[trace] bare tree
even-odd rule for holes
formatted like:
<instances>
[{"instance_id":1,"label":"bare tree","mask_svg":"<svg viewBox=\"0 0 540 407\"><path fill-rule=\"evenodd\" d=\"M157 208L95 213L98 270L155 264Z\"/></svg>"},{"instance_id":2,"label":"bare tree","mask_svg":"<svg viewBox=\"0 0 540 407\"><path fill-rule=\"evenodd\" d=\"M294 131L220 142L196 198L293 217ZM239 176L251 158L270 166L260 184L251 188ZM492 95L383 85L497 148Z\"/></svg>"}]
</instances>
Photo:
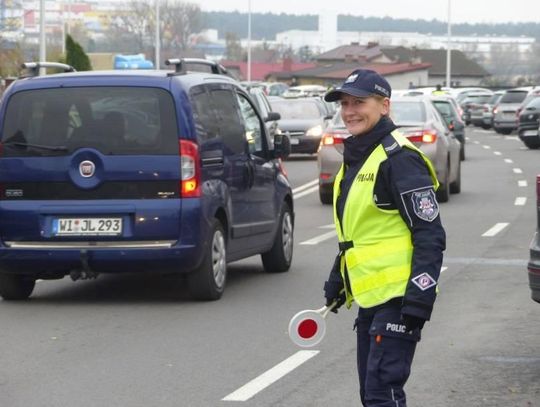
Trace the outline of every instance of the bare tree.
<instances>
[{"instance_id":1,"label":"bare tree","mask_svg":"<svg viewBox=\"0 0 540 407\"><path fill-rule=\"evenodd\" d=\"M154 9L150 2L145 2L137 0L133 0L128 3L127 8L120 9L109 17L109 29L107 35L107 40L125 52L128 47L130 51L143 52L147 46L151 44L151 39L153 35L152 29L154 17Z\"/></svg>"},{"instance_id":2,"label":"bare tree","mask_svg":"<svg viewBox=\"0 0 540 407\"><path fill-rule=\"evenodd\" d=\"M161 7L162 45L164 49L175 51L182 51L190 48L190 44L189 40L191 35L200 31L202 26L202 15L200 7L196 4L186 2L171 0L163 0ZM154 26L154 19L151 24Z\"/></svg>"}]
</instances>

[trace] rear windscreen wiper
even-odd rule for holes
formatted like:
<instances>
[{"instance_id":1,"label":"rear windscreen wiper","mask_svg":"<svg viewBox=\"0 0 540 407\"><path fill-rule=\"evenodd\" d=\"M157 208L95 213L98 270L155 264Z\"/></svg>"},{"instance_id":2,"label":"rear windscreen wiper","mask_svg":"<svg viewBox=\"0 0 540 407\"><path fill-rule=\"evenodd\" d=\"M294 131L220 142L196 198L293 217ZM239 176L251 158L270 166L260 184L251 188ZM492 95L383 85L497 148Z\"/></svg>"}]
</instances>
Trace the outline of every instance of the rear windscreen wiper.
<instances>
[{"instance_id":1,"label":"rear windscreen wiper","mask_svg":"<svg viewBox=\"0 0 540 407\"><path fill-rule=\"evenodd\" d=\"M32 148L45 150L52 151L68 151L68 148L65 146L55 146L41 145L23 142L7 141L4 145L19 147L30 147Z\"/></svg>"}]
</instances>

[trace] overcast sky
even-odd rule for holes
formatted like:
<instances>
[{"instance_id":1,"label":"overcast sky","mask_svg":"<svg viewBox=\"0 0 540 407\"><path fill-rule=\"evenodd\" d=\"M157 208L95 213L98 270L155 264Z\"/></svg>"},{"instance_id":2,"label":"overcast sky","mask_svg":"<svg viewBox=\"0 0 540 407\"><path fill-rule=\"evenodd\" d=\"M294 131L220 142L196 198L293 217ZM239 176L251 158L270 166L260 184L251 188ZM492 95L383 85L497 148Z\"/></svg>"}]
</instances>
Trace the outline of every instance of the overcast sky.
<instances>
[{"instance_id":1,"label":"overcast sky","mask_svg":"<svg viewBox=\"0 0 540 407\"><path fill-rule=\"evenodd\" d=\"M251 0L252 12L265 12L299 14L318 14L324 10L345 14L368 16L419 19L436 19L446 21L448 12L448 0L333 0ZM507 22L540 22L540 3L536 0L451 0L451 22L486 23ZM236 11L247 12L249 0L185 0L199 4L204 11Z\"/></svg>"}]
</instances>

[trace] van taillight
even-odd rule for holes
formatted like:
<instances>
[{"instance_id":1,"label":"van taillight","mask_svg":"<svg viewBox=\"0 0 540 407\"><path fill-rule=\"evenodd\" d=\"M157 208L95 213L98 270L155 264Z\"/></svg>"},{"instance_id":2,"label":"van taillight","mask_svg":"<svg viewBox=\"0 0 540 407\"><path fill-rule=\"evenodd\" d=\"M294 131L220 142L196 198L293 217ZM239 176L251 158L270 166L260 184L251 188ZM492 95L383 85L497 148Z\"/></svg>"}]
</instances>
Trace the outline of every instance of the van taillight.
<instances>
[{"instance_id":1,"label":"van taillight","mask_svg":"<svg viewBox=\"0 0 540 407\"><path fill-rule=\"evenodd\" d=\"M424 130L420 131L416 131L403 134L408 138L409 141L413 142L417 142L430 144L435 142L437 138L437 136L435 132L431 130Z\"/></svg>"},{"instance_id":2,"label":"van taillight","mask_svg":"<svg viewBox=\"0 0 540 407\"><path fill-rule=\"evenodd\" d=\"M181 197L186 198L200 197L201 195L200 185L201 177L200 160L198 147L194 142L186 140L180 140L181 177L180 187Z\"/></svg>"}]
</instances>

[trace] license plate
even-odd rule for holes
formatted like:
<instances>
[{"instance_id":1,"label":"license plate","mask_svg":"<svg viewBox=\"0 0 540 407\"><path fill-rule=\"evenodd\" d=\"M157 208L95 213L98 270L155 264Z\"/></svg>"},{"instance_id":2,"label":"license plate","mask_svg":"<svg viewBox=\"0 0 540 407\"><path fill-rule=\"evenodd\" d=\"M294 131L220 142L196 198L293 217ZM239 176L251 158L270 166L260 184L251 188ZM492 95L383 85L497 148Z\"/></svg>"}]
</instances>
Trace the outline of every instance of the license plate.
<instances>
[{"instance_id":1,"label":"license plate","mask_svg":"<svg viewBox=\"0 0 540 407\"><path fill-rule=\"evenodd\" d=\"M504 113L502 116L503 119L506 120L512 120L516 119L516 115L512 113Z\"/></svg>"},{"instance_id":2,"label":"license plate","mask_svg":"<svg viewBox=\"0 0 540 407\"><path fill-rule=\"evenodd\" d=\"M293 145L298 145L299 143L299 139L295 138L291 138L290 140L290 144Z\"/></svg>"},{"instance_id":3,"label":"license plate","mask_svg":"<svg viewBox=\"0 0 540 407\"><path fill-rule=\"evenodd\" d=\"M538 136L538 130L527 130L523 132L522 135L526 137L529 136Z\"/></svg>"},{"instance_id":4,"label":"license plate","mask_svg":"<svg viewBox=\"0 0 540 407\"><path fill-rule=\"evenodd\" d=\"M114 236L122 234L122 218L55 218L53 221L53 235L58 236Z\"/></svg>"}]
</instances>

